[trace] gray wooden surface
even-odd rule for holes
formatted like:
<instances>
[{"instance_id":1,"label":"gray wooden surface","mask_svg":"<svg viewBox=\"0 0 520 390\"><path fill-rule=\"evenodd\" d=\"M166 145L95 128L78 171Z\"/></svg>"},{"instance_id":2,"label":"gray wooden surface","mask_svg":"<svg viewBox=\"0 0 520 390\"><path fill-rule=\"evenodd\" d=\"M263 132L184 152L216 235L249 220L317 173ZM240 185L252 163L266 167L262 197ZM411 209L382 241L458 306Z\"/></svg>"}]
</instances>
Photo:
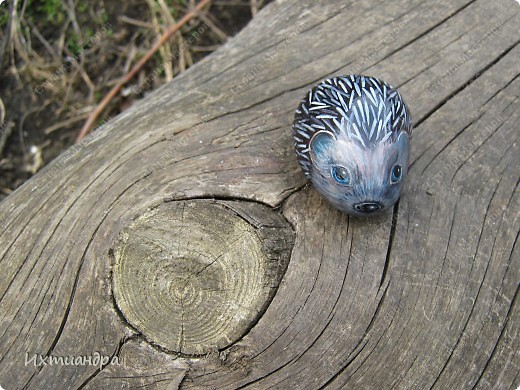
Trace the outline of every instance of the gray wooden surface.
<instances>
[{"instance_id":1,"label":"gray wooden surface","mask_svg":"<svg viewBox=\"0 0 520 390\"><path fill-rule=\"evenodd\" d=\"M0 385L6 389L127 388L174 389L299 388L404 389L516 389L520 384L519 302L520 256L518 237L520 222L519 102L520 6L514 0L482 1L338 1L285 0L272 2L235 39L65 153L0 204ZM182 356L153 344L126 321L113 297L111 252L124 228L153 206L194 198L215 198L259 202L272 207L294 226L295 241L288 268L270 305L246 335L227 348L196 357ZM351 218L329 207L305 182L292 150L290 132L294 109L308 88L325 77L354 72L377 76L398 87L411 109L415 127L412 143L411 167L401 201L392 212L368 220ZM95 355L116 358L118 364L92 365L44 364L46 357Z\"/></svg>"}]
</instances>

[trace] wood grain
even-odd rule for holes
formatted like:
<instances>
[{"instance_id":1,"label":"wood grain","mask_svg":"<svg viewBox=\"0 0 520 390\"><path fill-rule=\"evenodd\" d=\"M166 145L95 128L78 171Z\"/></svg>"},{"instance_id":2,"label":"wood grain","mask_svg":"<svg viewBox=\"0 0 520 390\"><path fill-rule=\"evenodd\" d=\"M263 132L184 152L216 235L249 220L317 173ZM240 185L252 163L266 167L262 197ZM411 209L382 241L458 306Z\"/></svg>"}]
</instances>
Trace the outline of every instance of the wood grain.
<instances>
[{"instance_id":1,"label":"wood grain","mask_svg":"<svg viewBox=\"0 0 520 390\"><path fill-rule=\"evenodd\" d=\"M66 152L0 204L0 264L3 274L0 284L0 383L5 389L104 388L254 388L308 389L437 388L516 389L520 384L518 285L520 280L519 230L520 218L518 129L520 80L518 76L520 8L514 1L463 0L434 2L420 0L335 2L283 0L271 3L238 35L225 46ZM289 266L270 305L254 327L232 346L198 358L181 357L152 346L118 313L111 289L111 258L109 253L121 231L146 210L170 202L202 198L258 202L273 208L291 223L296 234ZM309 87L325 77L354 72L377 76L397 86L409 105L415 125L410 169L401 200L393 211L369 220L350 218L331 208L305 182L292 150L290 132L294 109ZM92 355L95 351L104 356L125 358L118 365L88 366L23 364L26 354L47 356Z\"/></svg>"},{"instance_id":2,"label":"wood grain","mask_svg":"<svg viewBox=\"0 0 520 390\"><path fill-rule=\"evenodd\" d=\"M198 201L169 202L147 211L121 232L114 252L113 293L117 307L128 322L150 342L166 350L185 355L203 355L226 348L242 337L260 317L274 295L287 266L294 241L292 227L278 214L272 212L268 207L255 203L244 206L232 202ZM247 219L254 221L255 226L248 223Z\"/></svg>"}]
</instances>

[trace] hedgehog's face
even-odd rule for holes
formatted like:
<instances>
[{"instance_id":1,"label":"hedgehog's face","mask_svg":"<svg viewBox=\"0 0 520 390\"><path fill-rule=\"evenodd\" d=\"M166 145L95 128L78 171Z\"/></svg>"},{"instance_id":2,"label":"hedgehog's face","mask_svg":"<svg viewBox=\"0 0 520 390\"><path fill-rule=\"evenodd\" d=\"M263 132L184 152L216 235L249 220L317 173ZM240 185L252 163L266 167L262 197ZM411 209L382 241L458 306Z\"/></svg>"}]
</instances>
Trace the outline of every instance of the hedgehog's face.
<instances>
[{"instance_id":1,"label":"hedgehog's face","mask_svg":"<svg viewBox=\"0 0 520 390\"><path fill-rule=\"evenodd\" d=\"M409 135L403 130L395 137L366 148L346 137L336 139L329 132L317 132L312 138L310 144L310 154L313 165L310 174L311 180L317 190L337 208L349 214L365 216L390 207L398 200L407 171L409 150Z\"/></svg>"}]
</instances>

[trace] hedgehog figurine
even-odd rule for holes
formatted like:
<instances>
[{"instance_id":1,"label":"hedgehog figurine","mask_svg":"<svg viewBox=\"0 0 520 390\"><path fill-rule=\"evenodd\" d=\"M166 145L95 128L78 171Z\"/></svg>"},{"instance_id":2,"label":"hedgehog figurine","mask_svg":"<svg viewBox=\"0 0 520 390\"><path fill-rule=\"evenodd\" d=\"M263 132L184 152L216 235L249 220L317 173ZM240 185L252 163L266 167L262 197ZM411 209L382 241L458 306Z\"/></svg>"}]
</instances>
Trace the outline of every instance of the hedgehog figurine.
<instances>
[{"instance_id":1,"label":"hedgehog figurine","mask_svg":"<svg viewBox=\"0 0 520 390\"><path fill-rule=\"evenodd\" d=\"M387 83L376 78L358 75L347 75L328 79L315 86L302 101L296 111L293 132L294 145L300 166L318 192L336 208L351 215L366 216L390 208L399 198L408 169L409 149L412 127L409 111L399 92Z\"/></svg>"}]
</instances>

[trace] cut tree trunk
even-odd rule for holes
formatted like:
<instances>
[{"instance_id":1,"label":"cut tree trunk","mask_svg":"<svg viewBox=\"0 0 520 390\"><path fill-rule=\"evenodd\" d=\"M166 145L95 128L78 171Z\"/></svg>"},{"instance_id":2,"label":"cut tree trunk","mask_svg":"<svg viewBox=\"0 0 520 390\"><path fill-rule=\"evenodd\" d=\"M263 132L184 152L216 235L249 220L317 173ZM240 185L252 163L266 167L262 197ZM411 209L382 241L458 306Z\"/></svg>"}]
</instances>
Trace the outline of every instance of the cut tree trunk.
<instances>
[{"instance_id":1,"label":"cut tree trunk","mask_svg":"<svg viewBox=\"0 0 520 390\"><path fill-rule=\"evenodd\" d=\"M152 389L321 388L383 389L390 388L516 389L520 384L519 288L520 272L519 110L520 6L514 1L344 1L287 0L270 3L235 39L64 153L0 204L0 311L0 385L7 389L97 389L148 388ZM411 109L414 124L411 165L402 197L393 210L370 219L352 218L330 207L306 182L292 149L291 128L294 110L308 89L326 76L360 73L379 77L398 87Z\"/></svg>"}]
</instances>

